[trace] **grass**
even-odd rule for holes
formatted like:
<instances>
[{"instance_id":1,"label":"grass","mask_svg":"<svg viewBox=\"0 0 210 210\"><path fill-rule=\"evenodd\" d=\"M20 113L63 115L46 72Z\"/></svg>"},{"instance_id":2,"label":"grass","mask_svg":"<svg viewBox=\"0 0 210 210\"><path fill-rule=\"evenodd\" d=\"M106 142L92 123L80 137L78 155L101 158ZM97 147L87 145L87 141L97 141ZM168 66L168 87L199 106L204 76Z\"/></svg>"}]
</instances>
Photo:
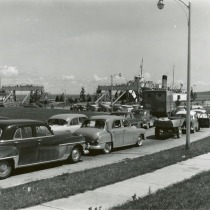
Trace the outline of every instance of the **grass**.
<instances>
[{"instance_id":1,"label":"grass","mask_svg":"<svg viewBox=\"0 0 210 210\"><path fill-rule=\"evenodd\" d=\"M151 172L158 169L175 163L190 158L209 152L210 152L210 137L191 143L191 150L185 150L185 146L181 146L171 149L148 155L134 159L128 159L121 162L112 164L105 166L69 174L65 174L49 179L37 181L6 189L0 189L0 209L17 209L37 205L48 201L66 197L94 189L121 181L143 174Z\"/></svg>"},{"instance_id":2,"label":"grass","mask_svg":"<svg viewBox=\"0 0 210 210\"><path fill-rule=\"evenodd\" d=\"M37 108L33 108L15 107L0 107L0 116L4 116L8 117L12 119L16 118L27 119L31 119L38 120L47 121L49 117L53 116L51 115L66 113L78 113L77 111L68 110L64 109L53 109ZM94 112L80 112L80 113L85 114L88 116L89 116ZM98 114L96 113L94 113L94 114Z\"/></svg>"},{"instance_id":3,"label":"grass","mask_svg":"<svg viewBox=\"0 0 210 210\"><path fill-rule=\"evenodd\" d=\"M185 210L187 209L192 210L194 209L199 210L210 209L210 199L209 201L210 193L209 187L210 185L210 172L204 172L199 174L188 180L179 183L158 191L154 194L149 195L143 198L139 198L135 201L127 202L126 204L111 208L114 210L122 210L146 209L148 210L159 209L163 210L166 209L175 210L173 209L181 210L181 209Z\"/></svg>"}]
</instances>

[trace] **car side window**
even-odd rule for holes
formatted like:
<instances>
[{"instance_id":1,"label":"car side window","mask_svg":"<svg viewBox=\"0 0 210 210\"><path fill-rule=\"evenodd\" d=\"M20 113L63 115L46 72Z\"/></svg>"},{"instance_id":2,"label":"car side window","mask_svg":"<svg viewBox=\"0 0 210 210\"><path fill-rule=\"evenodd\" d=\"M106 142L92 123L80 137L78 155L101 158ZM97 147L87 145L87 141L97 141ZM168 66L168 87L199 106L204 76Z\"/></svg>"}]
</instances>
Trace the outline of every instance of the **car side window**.
<instances>
[{"instance_id":1,"label":"car side window","mask_svg":"<svg viewBox=\"0 0 210 210\"><path fill-rule=\"evenodd\" d=\"M87 118L83 117L79 117L79 122L80 124L84 122L83 121Z\"/></svg>"},{"instance_id":2,"label":"car side window","mask_svg":"<svg viewBox=\"0 0 210 210\"><path fill-rule=\"evenodd\" d=\"M115 122L114 120L112 127L115 128L120 128L121 127L121 123L120 120L116 120Z\"/></svg>"},{"instance_id":3,"label":"car side window","mask_svg":"<svg viewBox=\"0 0 210 210\"><path fill-rule=\"evenodd\" d=\"M31 138L32 136L32 128L30 127L21 127L23 128L18 128L15 133L14 138L15 139L22 139Z\"/></svg>"},{"instance_id":4,"label":"car side window","mask_svg":"<svg viewBox=\"0 0 210 210\"><path fill-rule=\"evenodd\" d=\"M129 127L131 125L129 123L125 118L122 122L124 127Z\"/></svg>"},{"instance_id":5,"label":"car side window","mask_svg":"<svg viewBox=\"0 0 210 210\"><path fill-rule=\"evenodd\" d=\"M71 120L70 125L78 125L79 123L78 118L75 118Z\"/></svg>"},{"instance_id":6,"label":"car side window","mask_svg":"<svg viewBox=\"0 0 210 210\"><path fill-rule=\"evenodd\" d=\"M45 126L36 126L36 133L37 137L45 136L49 136L52 135L48 128Z\"/></svg>"}]
</instances>

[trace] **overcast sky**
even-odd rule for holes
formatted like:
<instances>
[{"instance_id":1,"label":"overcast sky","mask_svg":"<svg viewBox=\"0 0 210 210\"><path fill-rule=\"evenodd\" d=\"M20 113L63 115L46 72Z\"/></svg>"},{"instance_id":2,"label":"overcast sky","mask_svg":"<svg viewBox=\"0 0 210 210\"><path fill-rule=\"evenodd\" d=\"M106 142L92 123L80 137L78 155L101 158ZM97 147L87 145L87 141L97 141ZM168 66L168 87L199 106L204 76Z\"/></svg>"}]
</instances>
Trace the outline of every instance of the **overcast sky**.
<instances>
[{"instance_id":1,"label":"overcast sky","mask_svg":"<svg viewBox=\"0 0 210 210\"><path fill-rule=\"evenodd\" d=\"M29 0L0 0L0 67L1 85L14 85L25 84L44 85L45 89L52 93L60 93L65 90L67 94L78 94L83 86L87 93L93 93L99 84L110 85L110 75L122 73L122 78L114 77L114 83L119 84L133 79L134 75L140 74L140 66L143 58L143 66L145 79L157 82L161 80L163 74L168 76L168 84L172 83L174 66L174 80L177 85L182 83L186 88L187 66L187 28L188 9L177 0L164 0L165 6L162 11L157 8L157 0ZM192 0L191 58L191 84L199 91L210 91L210 0Z\"/></svg>"}]
</instances>

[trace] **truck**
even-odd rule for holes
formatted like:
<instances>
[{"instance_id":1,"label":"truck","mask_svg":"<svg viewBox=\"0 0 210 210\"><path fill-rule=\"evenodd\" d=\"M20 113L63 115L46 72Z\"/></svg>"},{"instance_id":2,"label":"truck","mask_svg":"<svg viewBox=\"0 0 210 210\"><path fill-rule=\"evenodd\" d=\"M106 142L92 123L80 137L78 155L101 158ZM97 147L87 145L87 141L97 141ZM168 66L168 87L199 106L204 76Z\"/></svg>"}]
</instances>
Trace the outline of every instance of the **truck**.
<instances>
[{"instance_id":1,"label":"truck","mask_svg":"<svg viewBox=\"0 0 210 210\"><path fill-rule=\"evenodd\" d=\"M143 98L142 104L144 108L150 110L151 114L156 117L166 117L171 115L172 111L176 109L176 105L173 99L173 92L166 89L160 89L152 90L148 89L150 90L144 90L142 94Z\"/></svg>"},{"instance_id":2,"label":"truck","mask_svg":"<svg viewBox=\"0 0 210 210\"><path fill-rule=\"evenodd\" d=\"M143 107L150 110L151 114L158 118L154 121L155 131L155 135L158 139L159 138L161 133L168 132L172 133L178 136L176 138L180 138L182 133L182 129L181 128L184 121L184 118L176 117L171 117L172 113L176 110L176 102L174 99L173 92L169 90L166 88L159 89L153 90L147 90L143 91L142 96L143 94Z\"/></svg>"}]
</instances>

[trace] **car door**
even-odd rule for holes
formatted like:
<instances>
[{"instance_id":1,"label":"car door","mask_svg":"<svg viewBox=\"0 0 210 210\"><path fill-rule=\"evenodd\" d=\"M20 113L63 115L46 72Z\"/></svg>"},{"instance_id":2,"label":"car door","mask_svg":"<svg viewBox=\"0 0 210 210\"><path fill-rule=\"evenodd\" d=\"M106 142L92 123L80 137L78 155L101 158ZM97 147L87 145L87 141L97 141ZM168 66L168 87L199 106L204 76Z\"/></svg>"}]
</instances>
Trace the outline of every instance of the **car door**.
<instances>
[{"instance_id":1,"label":"car door","mask_svg":"<svg viewBox=\"0 0 210 210\"><path fill-rule=\"evenodd\" d=\"M37 142L34 136L33 137L32 127L28 126L23 126L25 127L21 127L17 128L14 134L14 138L13 136L15 146L17 147L19 152L19 156L18 165L25 165L32 164L36 162L37 144Z\"/></svg>"},{"instance_id":2,"label":"car door","mask_svg":"<svg viewBox=\"0 0 210 210\"><path fill-rule=\"evenodd\" d=\"M115 147L119 147L124 145L124 127L122 127L121 122L120 120L114 120L112 124L111 134L112 133L114 137L114 139L113 146Z\"/></svg>"},{"instance_id":3,"label":"car door","mask_svg":"<svg viewBox=\"0 0 210 210\"><path fill-rule=\"evenodd\" d=\"M59 148L58 146L60 142L59 143L59 139L56 139L55 136L50 131L47 126L43 125L41 125L35 127L36 139L38 143L37 150L37 162L44 162L52 160L56 160L59 159Z\"/></svg>"},{"instance_id":4,"label":"car door","mask_svg":"<svg viewBox=\"0 0 210 210\"><path fill-rule=\"evenodd\" d=\"M127 119L123 119L122 122L122 123L124 130L124 138L123 136L124 140L124 145L129 145L134 144L134 131L131 127Z\"/></svg>"}]
</instances>

